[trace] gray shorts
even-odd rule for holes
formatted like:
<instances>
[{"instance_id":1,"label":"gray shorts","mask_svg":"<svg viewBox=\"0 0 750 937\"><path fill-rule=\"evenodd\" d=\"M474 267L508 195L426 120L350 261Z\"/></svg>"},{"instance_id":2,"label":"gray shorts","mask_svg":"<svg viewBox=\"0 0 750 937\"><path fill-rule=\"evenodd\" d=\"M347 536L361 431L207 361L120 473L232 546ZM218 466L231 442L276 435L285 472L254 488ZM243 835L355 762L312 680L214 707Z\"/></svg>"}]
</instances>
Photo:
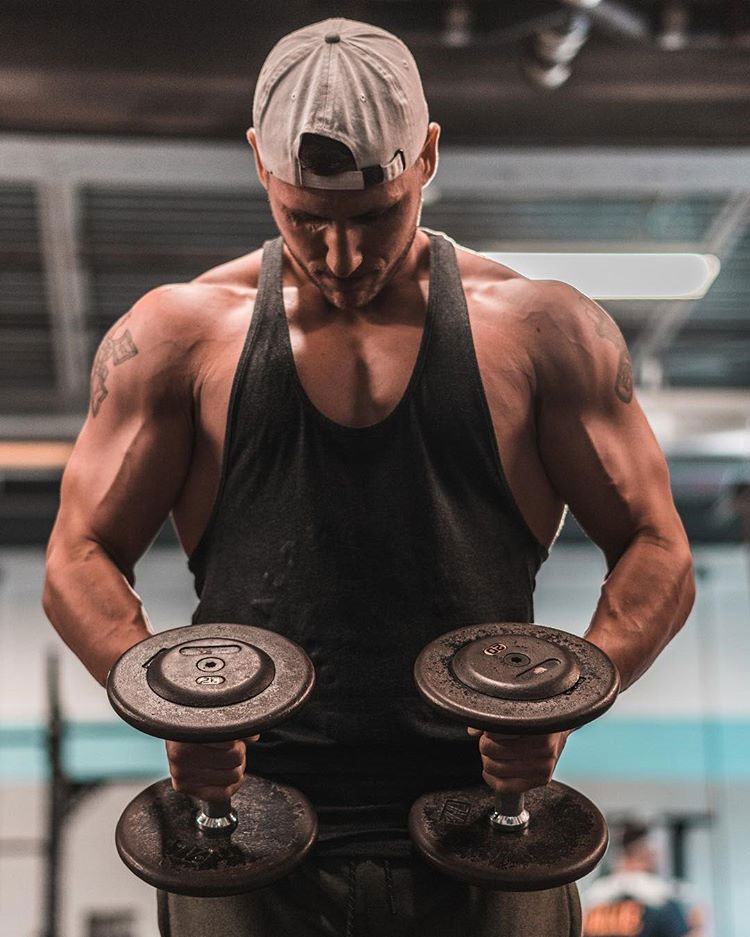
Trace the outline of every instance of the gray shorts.
<instances>
[{"instance_id":1,"label":"gray shorts","mask_svg":"<svg viewBox=\"0 0 750 937\"><path fill-rule=\"evenodd\" d=\"M408 859L332 858L317 859L309 857L286 878L249 894L226 898L193 898L157 892L160 934L164 937L341 937L531 937L581 937L581 907L576 884L528 893L488 891L452 880L417 857Z\"/></svg>"}]
</instances>

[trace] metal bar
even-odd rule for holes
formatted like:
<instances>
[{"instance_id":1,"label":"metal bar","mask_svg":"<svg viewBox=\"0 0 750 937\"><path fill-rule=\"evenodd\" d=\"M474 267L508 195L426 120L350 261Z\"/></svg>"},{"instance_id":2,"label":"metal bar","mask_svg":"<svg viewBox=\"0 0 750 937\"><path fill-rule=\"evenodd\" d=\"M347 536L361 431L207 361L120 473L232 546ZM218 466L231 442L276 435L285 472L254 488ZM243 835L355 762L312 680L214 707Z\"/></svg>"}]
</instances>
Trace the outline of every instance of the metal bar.
<instances>
[{"instance_id":1,"label":"metal bar","mask_svg":"<svg viewBox=\"0 0 750 937\"><path fill-rule=\"evenodd\" d=\"M686 874L685 839L689 824L686 818L671 818L668 822L668 827L670 835L671 865L671 873L674 878L681 879L685 879Z\"/></svg>"},{"instance_id":2,"label":"metal bar","mask_svg":"<svg viewBox=\"0 0 750 937\"><path fill-rule=\"evenodd\" d=\"M39 221L48 304L50 308L57 380L61 404L68 408L81 406L87 395L88 375L85 322L85 293L83 272L79 265L77 247L77 200L75 187L68 182L48 180L40 183L37 190Z\"/></svg>"},{"instance_id":3,"label":"metal bar","mask_svg":"<svg viewBox=\"0 0 750 937\"><path fill-rule=\"evenodd\" d=\"M529 824L529 814L525 807L525 793L504 793L496 791L494 797L494 807L489 819L493 829L503 832L522 832Z\"/></svg>"},{"instance_id":4,"label":"metal bar","mask_svg":"<svg viewBox=\"0 0 750 937\"><path fill-rule=\"evenodd\" d=\"M64 767L62 753L64 722L60 700L59 673L59 654L51 649L47 654L45 675L47 702L47 720L46 745L48 770L47 785L47 837L41 842L44 851L42 929L40 937L58 937L60 930L60 883L61 877L62 835L65 822L87 794L101 786L102 779L83 782L71 782Z\"/></svg>"},{"instance_id":5,"label":"metal bar","mask_svg":"<svg viewBox=\"0 0 750 937\"><path fill-rule=\"evenodd\" d=\"M59 660L56 653L49 652L46 659L46 681L48 714L47 733L47 753L49 772L47 783L47 834L44 870L43 926L42 937L57 937L59 918L59 884L60 832L63 816L63 786L64 782L61 761L61 716L59 700Z\"/></svg>"},{"instance_id":6,"label":"metal bar","mask_svg":"<svg viewBox=\"0 0 750 937\"><path fill-rule=\"evenodd\" d=\"M443 146L437 185L455 195L501 191L509 196L598 192L723 193L736 190L738 180L750 178L750 147L707 147L699 149L685 147L651 148L563 147L477 148ZM111 185L157 186L196 185L204 189L236 186L238 191L262 191L251 164L250 148L244 143L157 142L135 139L124 142L92 137L49 134L41 138L28 134L4 134L0 136L0 179L18 181L63 181L77 184L100 183Z\"/></svg>"}]
</instances>

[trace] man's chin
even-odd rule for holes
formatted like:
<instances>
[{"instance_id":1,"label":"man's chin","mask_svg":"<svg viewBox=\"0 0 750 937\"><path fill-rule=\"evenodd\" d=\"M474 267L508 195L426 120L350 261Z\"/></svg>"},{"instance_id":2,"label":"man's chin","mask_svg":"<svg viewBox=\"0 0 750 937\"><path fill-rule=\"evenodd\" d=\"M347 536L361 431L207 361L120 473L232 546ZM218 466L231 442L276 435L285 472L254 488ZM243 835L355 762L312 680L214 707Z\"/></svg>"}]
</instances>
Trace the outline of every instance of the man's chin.
<instances>
[{"instance_id":1,"label":"man's chin","mask_svg":"<svg viewBox=\"0 0 750 937\"><path fill-rule=\"evenodd\" d=\"M380 287L374 290L372 284L366 286L362 285L358 287L351 286L344 289L338 288L327 283L318 285L327 301L336 308L345 309L359 308L367 305L380 293Z\"/></svg>"},{"instance_id":2,"label":"man's chin","mask_svg":"<svg viewBox=\"0 0 750 937\"><path fill-rule=\"evenodd\" d=\"M343 311L348 310L363 308L369 304L373 297L369 295L353 294L340 294L331 294L326 297L330 305Z\"/></svg>"}]
</instances>

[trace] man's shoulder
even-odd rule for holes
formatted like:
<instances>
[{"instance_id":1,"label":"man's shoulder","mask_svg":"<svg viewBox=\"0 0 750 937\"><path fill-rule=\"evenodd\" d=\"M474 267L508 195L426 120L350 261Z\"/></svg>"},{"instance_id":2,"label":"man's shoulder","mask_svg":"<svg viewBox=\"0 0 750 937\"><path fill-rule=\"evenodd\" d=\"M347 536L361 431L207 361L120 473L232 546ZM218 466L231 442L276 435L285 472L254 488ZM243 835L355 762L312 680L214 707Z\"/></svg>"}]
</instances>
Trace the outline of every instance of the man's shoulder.
<instances>
[{"instance_id":1,"label":"man's shoulder","mask_svg":"<svg viewBox=\"0 0 750 937\"><path fill-rule=\"evenodd\" d=\"M568 328L585 327L587 319L585 307L597 305L570 284L558 280L544 279L531 279L491 259L483 258L486 262L480 266L474 263L473 268L463 280L465 289L474 301L490 308L504 309L539 329L555 324Z\"/></svg>"},{"instance_id":2,"label":"man's shoulder","mask_svg":"<svg viewBox=\"0 0 750 937\"><path fill-rule=\"evenodd\" d=\"M249 253L222 263L211 268L195 278L194 283L209 286L223 287L227 289L257 289L261 266L263 251L262 247Z\"/></svg>"},{"instance_id":3,"label":"man's shoulder","mask_svg":"<svg viewBox=\"0 0 750 937\"><path fill-rule=\"evenodd\" d=\"M556 280L531 279L514 269L472 249L455 244L458 263L463 286L469 300L491 313L503 310L524 319L533 319L536 323L556 313L575 317L580 315L580 293L569 284Z\"/></svg>"},{"instance_id":4,"label":"man's shoulder","mask_svg":"<svg viewBox=\"0 0 750 937\"><path fill-rule=\"evenodd\" d=\"M567 282L551 279L530 279L507 267L481 255L461 249L458 253L462 281L467 299L475 341L496 347L505 361L511 341L516 354L523 354L534 374L535 385L541 394L552 388L557 399L561 399L560 388L567 387L571 398L581 402L591 396L596 397L602 388L611 386L613 374L628 374L630 368L626 344L618 325L598 303Z\"/></svg>"},{"instance_id":5,"label":"man's shoulder","mask_svg":"<svg viewBox=\"0 0 750 937\"><path fill-rule=\"evenodd\" d=\"M206 348L210 342L232 330L245 327L248 316L248 308L252 309L256 292L254 288L197 279L191 281L162 284L148 291L122 316L114 322L101 341L94 364L109 367L108 360L124 353L134 360L129 370L132 380L156 389L162 386L176 392L197 373Z\"/></svg>"},{"instance_id":6,"label":"man's shoulder","mask_svg":"<svg viewBox=\"0 0 750 937\"><path fill-rule=\"evenodd\" d=\"M215 275L215 268L189 281L162 284L150 290L139 299L120 321L128 320L132 329L147 333L153 338L168 337L174 342L189 345L207 336L226 314L237 308L253 302L257 291L257 280L243 281L240 277ZM233 261L221 266L230 267Z\"/></svg>"},{"instance_id":7,"label":"man's shoulder","mask_svg":"<svg viewBox=\"0 0 750 937\"><path fill-rule=\"evenodd\" d=\"M212 267L189 281L162 284L152 289L141 297L128 314L137 318L142 325L170 330L176 327L183 329L193 327L202 328L211 323L213 317L207 314L236 306L253 298L257 289L263 248Z\"/></svg>"},{"instance_id":8,"label":"man's shoulder","mask_svg":"<svg viewBox=\"0 0 750 937\"><path fill-rule=\"evenodd\" d=\"M533 359L543 362L557 358L564 367L566 350L575 353L589 345L595 336L594 319L607 316L603 310L568 283L556 280L531 279L488 258L470 256L469 262L459 261L464 291L468 302L472 326L485 327L484 336L495 334L504 346L510 339L517 339Z\"/></svg>"},{"instance_id":9,"label":"man's shoulder","mask_svg":"<svg viewBox=\"0 0 750 937\"><path fill-rule=\"evenodd\" d=\"M516 318L523 323L525 337L532 349L538 376L559 391L561 381L568 382L574 396L584 397L589 393L596 395L601 387L610 385L612 374L621 372L629 362L626 342L616 322L598 303L567 282L556 280L528 280L519 285L513 298Z\"/></svg>"},{"instance_id":10,"label":"man's shoulder","mask_svg":"<svg viewBox=\"0 0 750 937\"><path fill-rule=\"evenodd\" d=\"M469 289L490 294L501 295L504 289L510 289L516 291L528 289L533 282L519 272L501 263L482 253L453 241L460 275L465 289Z\"/></svg>"}]
</instances>

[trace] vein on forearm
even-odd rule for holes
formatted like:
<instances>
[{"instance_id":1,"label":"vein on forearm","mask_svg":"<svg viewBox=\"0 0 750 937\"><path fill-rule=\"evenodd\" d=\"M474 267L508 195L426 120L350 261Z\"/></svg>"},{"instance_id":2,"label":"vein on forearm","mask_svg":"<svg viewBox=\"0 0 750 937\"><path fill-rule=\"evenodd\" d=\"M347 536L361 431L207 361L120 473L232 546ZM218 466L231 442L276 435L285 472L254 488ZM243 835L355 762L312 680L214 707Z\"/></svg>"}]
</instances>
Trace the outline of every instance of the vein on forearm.
<instances>
[{"instance_id":1,"label":"vein on forearm","mask_svg":"<svg viewBox=\"0 0 750 937\"><path fill-rule=\"evenodd\" d=\"M49 619L62 638L99 682L103 684L110 666L122 651L151 632L150 624L139 597L133 588L133 573L119 568L104 548L95 541L87 539L74 547L62 547L59 559L56 550L52 550L48 561L43 604Z\"/></svg>"},{"instance_id":2,"label":"vein on forearm","mask_svg":"<svg viewBox=\"0 0 750 937\"><path fill-rule=\"evenodd\" d=\"M649 668L659 654L685 623L694 601L694 583L689 550L645 532L636 536L606 577L595 612L585 637L608 653L620 672L622 691L631 685Z\"/></svg>"}]
</instances>

